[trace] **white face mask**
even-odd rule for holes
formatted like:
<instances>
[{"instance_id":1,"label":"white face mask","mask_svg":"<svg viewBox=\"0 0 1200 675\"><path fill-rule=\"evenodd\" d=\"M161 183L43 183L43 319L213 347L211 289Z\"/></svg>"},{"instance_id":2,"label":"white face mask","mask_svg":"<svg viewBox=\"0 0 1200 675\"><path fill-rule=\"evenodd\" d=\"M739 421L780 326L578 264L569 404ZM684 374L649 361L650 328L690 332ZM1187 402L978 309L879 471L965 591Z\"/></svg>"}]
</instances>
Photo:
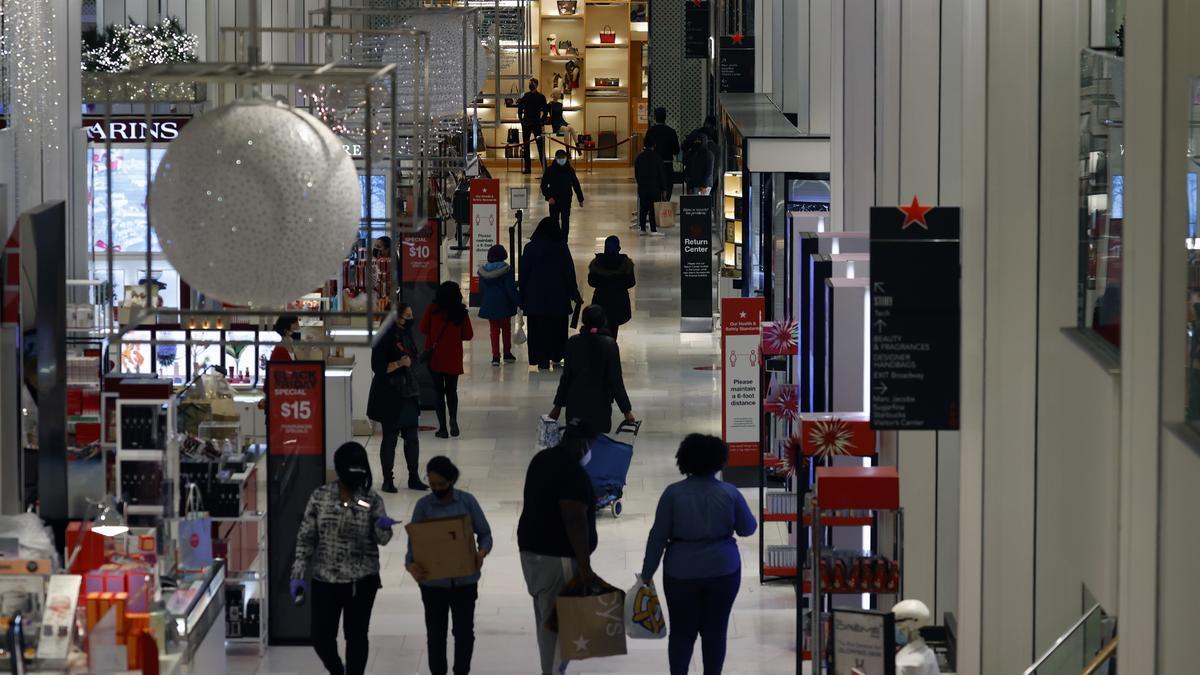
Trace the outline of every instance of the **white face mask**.
<instances>
[{"instance_id":1,"label":"white face mask","mask_svg":"<svg viewBox=\"0 0 1200 675\"><path fill-rule=\"evenodd\" d=\"M567 162L567 158L558 158L554 161L560 166L565 166Z\"/></svg>"}]
</instances>

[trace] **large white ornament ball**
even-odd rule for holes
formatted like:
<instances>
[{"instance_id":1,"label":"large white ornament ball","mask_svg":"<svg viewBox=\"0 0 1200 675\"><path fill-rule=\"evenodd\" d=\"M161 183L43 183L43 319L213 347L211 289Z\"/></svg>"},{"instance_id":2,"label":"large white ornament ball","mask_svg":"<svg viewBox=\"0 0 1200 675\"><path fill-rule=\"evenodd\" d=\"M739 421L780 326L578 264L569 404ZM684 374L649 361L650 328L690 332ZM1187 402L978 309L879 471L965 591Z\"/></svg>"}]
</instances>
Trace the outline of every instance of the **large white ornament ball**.
<instances>
[{"instance_id":1,"label":"large white ornament ball","mask_svg":"<svg viewBox=\"0 0 1200 675\"><path fill-rule=\"evenodd\" d=\"M358 236L361 200L357 170L337 137L319 120L278 100L242 99L213 110L191 121L171 144L157 170L150 197L149 215L167 259L194 289L230 304L266 307L286 304L317 288L339 273L342 261Z\"/></svg>"}]
</instances>

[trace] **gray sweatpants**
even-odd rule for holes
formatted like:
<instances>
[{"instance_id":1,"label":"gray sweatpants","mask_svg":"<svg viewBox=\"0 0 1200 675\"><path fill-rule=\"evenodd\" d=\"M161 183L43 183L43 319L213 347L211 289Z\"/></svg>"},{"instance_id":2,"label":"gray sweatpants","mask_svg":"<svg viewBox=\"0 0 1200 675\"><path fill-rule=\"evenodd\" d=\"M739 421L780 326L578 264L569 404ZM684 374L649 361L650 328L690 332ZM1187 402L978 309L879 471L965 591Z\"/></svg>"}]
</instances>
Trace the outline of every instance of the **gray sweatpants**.
<instances>
[{"instance_id":1,"label":"gray sweatpants","mask_svg":"<svg viewBox=\"0 0 1200 675\"><path fill-rule=\"evenodd\" d=\"M565 673L567 663L560 660L558 650L558 634L545 628L545 622L553 614L559 593L576 574L577 565L574 559L539 555L522 551L520 555L522 568L528 591L533 600L537 638L541 663L541 672L545 675Z\"/></svg>"}]
</instances>

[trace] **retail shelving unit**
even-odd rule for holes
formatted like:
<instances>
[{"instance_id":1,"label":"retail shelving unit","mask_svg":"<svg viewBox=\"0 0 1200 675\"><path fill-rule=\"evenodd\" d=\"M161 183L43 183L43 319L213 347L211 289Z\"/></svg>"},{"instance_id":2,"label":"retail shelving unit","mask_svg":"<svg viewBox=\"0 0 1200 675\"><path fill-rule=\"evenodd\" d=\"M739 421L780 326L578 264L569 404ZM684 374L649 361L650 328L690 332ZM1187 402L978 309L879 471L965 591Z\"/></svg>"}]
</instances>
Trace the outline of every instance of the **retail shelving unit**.
<instances>
[{"instance_id":1,"label":"retail shelving unit","mask_svg":"<svg viewBox=\"0 0 1200 675\"><path fill-rule=\"evenodd\" d=\"M824 671L822 662L825 614L831 607L829 597L836 594L903 597L903 515L900 506L899 476L895 467L818 467L815 471L815 486L813 497L798 514L811 522L806 577L801 585L802 592L808 596L807 608L798 602L797 635L798 653L797 673L801 667L800 661L811 657L814 663L812 672L817 675ZM838 579L835 569L836 554L844 551L831 546L831 527L860 527L866 518L876 523L886 514L893 518L894 536L890 557L881 557L870 551L852 550L859 563L868 559L870 564L847 566L844 578ZM866 569L872 578L865 584L858 583L854 571ZM880 569L886 569L886 574L879 575Z\"/></svg>"}]
</instances>

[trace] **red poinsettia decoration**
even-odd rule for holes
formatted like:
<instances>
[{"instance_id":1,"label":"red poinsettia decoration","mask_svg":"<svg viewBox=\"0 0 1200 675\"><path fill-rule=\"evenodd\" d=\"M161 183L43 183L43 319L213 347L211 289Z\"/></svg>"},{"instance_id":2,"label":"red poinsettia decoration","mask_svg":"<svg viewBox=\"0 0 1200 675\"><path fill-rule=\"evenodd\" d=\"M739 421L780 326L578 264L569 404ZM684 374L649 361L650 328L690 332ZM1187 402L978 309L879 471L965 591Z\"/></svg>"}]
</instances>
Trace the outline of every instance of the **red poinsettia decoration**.
<instances>
[{"instance_id":1,"label":"red poinsettia decoration","mask_svg":"<svg viewBox=\"0 0 1200 675\"><path fill-rule=\"evenodd\" d=\"M856 455L853 430L844 420L836 419L830 420L818 420L809 429L807 442L811 447L811 455L818 457L826 457L838 455Z\"/></svg>"},{"instance_id":2,"label":"red poinsettia decoration","mask_svg":"<svg viewBox=\"0 0 1200 675\"><path fill-rule=\"evenodd\" d=\"M796 321L790 320L763 322L762 336L763 354L768 355L798 355L798 325Z\"/></svg>"},{"instance_id":3,"label":"red poinsettia decoration","mask_svg":"<svg viewBox=\"0 0 1200 675\"><path fill-rule=\"evenodd\" d=\"M764 411L790 421L795 421L799 416L799 386L794 384L782 384L771 387L767 397L764 401Z\"/></svg>"},{"instance_id":4,"label":"red poinsettia decoration","mask_svg":"<svg viewBox=\"0 0 1200 675\"><path fill-rule=\"evenodd\" d=\"M788 477L794 476L798 470L802 470L808 460L804 457L802 436L794 435L783 441L782 445L784 470L785 475Z\"/></svg>"}]
</instances>

